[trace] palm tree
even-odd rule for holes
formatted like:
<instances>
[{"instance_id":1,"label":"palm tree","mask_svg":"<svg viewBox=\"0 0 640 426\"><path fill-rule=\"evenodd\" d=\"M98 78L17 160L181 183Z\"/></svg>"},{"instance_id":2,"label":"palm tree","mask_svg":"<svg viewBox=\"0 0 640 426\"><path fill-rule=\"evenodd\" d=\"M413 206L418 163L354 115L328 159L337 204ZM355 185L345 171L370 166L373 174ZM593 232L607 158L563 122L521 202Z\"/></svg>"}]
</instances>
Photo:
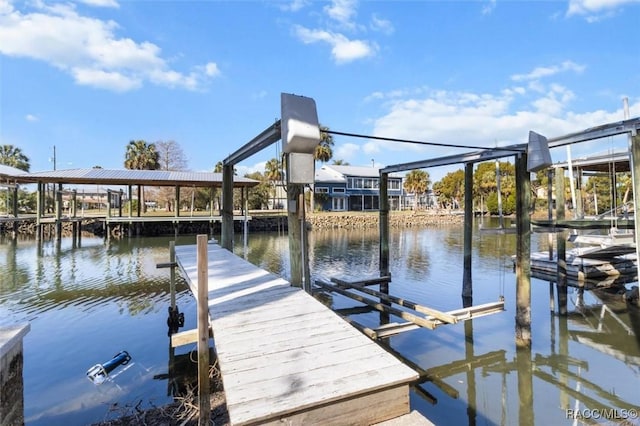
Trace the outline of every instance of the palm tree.
<instances>
[{"instance_id":1,"label":"palm tree","mask_svg":"<svg viewBox=\"0 0 640 426\"><path fill-rule=\"evenodd\" d=\"M159 154L154 143L149 144L143 140L139 140L137 141L130 141L126 149L124 165L125 168L133 170L156 170L160 168Z\"/></svg>"},{"instance_id":2,"label":"palm tree","mask_svg":"<svg viewBox=\"0 0 640 426\"><path fill-rule=\"evenodd\" d=\"M409 172L405 177L403 186L405 190L409 192L414 194L414 210L417 210L418 200L420 195L426 192L431 183L430 178L428 172L423 170L417 169Z\"/></svg>"},{"instance_id":3,"label":"palm tree","mask_svg":"<svg viewBox=\"0 0 640 426\"><path fill-rule=\"evenodd\" d=\"M273 206L274 210L276 206L276 186L277 182L282 181L283 177L282 168L282 164L280 160L276 158L271 158L265 165L265 176L268 181L273 185L273 193L274 195Z\"/></svg>"},{"instance_id":4,"label":"palm tree","mask_svg":"<svg viewBox=\"0 0 640 426\"><path fill-rule=\"evenodd\" d=\"M16 168L28 172L30 168L29 159L26 155L23 154L20 148L15 147L12 145L0 145L0 164Z\"/></svg>"},{"instance_id":5,"label":"palm tree","mask_svg":"<svg viewBox=\"0 0 640 426\"><path fill-rule=\"evenodd\" d=\"M348 166L350 165L350 163L342 159L337 159L332 162L333 165L337 165Z\"/></svg>"},{"instance_id":6,"label":"palm tree","mask_svg":"<svg viewBox=\"0 0 640 426\"><path fill-rule=\"evenodd\" d=\"M333 136L327 132L330 128L320 125L320 143L316 147L314 154L314 159L321 162L325 163L329 161L333 157L333 152L332 148L334 144L333 140Z\"/></svg>"},{"instance_id":7,"label":"palm tree","mask_svg":"<svg viewBox=\"0 0 640 426\"><path fill-rule=\"evenodd\" d=\"M148 144L143 140L132 141L127 145L124 164L125 168L133 170L155 170L160 169L159 154L154 143ZM139 202L143 212L146 212L146 206L144 198L144 189L142 186L141 189L138 202Z\"/></svg>"}]
</instances>

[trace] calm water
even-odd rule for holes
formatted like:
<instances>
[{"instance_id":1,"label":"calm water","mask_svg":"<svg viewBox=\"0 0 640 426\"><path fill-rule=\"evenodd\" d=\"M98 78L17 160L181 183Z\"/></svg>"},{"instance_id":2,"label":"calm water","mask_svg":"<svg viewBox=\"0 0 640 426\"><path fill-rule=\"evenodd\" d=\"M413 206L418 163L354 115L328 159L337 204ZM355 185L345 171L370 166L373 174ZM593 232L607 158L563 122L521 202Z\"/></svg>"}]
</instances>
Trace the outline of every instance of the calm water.
<instances>
[{"instance_id":1,"label":"calm water","mask_svg":"<svg viewBox=\"0 0 640 426\"><path fill-rule=\"evenodd\" d=\"M155 264L168 261L168 238L141 238L108 243L101 239L83 238L81 247L73 248L69 240L37 246L34 241L0 240L0 325L28 321L32 326L24 341L25 416L27 425L84 425L171 401L169 385L169 349L166 324L169 280L168 269L156 269ZM611 296L605 305L599 295L568 288L568 316L562 317L549 312L549 282L532 279L532 323L533 344L530 351L516 351L514 338L515 282L510 256L515 252L515 234L474 234L473 270L474 304L493 302L505 296L506 312L432 330L419 329L390 338L383 344L435 378L416 385L411 394L411 405L436 423L457 425L574 424L567 416L567 410L617 408L623 415L640 404L640 312ZM440 310L461 308L463 233L461 225L441 228L394 231L391 237L391 293ZM310 236L312 275L326 279L333 276L359 278L378 274L377 231L314 231ZM288 248L286 236L275 234L252 234L246 248L239 237L234 251L252 262L279 274L288 275ZM123 349L132 355L131 367L114 371L121 373L113 380L97 387L85 377L88 367L104 362ZM195 328L195 303L183 283L179 283L178 305L186 318L185 329ZM371 328L379 324L378 313L353 314L352 318ZM358 303L338 295L330 298L335 308L351 308ZM189 354L196 347L181 347L174 353L183 365L190 365ZM546 236L534 235L532 250L543 250ZM180 237L178 244L195 243L195 237ZM629 419L631 424L640 424L639 419ZM600 413L580 412L594 417Z\"/></svg>"}]
</instances>

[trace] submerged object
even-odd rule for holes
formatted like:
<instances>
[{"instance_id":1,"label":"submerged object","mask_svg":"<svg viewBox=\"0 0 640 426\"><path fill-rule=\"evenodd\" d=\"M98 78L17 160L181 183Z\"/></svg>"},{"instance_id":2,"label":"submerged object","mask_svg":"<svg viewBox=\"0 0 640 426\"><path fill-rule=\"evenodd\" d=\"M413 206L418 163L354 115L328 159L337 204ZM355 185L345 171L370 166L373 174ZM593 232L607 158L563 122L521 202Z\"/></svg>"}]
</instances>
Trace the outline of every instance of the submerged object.
<instances>
[{"instance_id":1,"label":"submerged object","mask_svg":"<svg viewBox=\"0 0 640 426\"><path fill-rule=\"evenodd\" d=\"M88 378L95 384L101 384L109 378L109 373L111 372L119 366L128 364L131 359L131 357L127 351L122 351L117 354L110 360L102 364L97 364L90 368L86 373Z\"/></svg>"}]
</instances>

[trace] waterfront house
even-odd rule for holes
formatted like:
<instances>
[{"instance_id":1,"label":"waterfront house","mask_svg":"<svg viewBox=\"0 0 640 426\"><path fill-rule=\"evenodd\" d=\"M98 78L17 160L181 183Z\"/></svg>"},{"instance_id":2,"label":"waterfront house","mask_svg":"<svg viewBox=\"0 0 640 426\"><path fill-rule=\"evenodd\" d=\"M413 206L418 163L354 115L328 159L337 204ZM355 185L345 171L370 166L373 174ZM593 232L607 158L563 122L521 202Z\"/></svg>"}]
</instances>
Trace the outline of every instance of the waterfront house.
<instances>
[{"instance_id":1,"label":"waterfront house","mask_svg":"<svg viewBox=\"0 0 640 426\"><path fill-rule=\"evenodd\" d=\"M339 165L324 165L316 170L314 194L316 208L331 211L363 211L379 209L379 169L372 167L344 166ZM400 208L400 202L402 194L402 177L395 175L390 175L388 183L388 193L390 209L395 210Z\"/></svg>"}]
</instances>

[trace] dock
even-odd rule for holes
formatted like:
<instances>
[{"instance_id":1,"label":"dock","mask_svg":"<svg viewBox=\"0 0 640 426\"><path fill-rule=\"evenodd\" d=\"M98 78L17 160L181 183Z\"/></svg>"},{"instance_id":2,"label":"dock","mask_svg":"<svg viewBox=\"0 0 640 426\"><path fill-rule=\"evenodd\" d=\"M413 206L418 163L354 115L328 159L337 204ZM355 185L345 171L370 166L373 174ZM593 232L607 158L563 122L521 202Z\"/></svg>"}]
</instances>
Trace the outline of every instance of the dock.
<instances>
[{"instance_id":1,"label":"dock","mask_svg":"<svg viewBox=\"0 0 640 426\"><path fill-rule=\"evenodd\" d=\"M431 424L423 417L409 409L409 385L419 377L417 373L343 320L327 306L285 280L255 266L213 243L208 243L208 301L209 317L225 393L231 425L277 424L370 425L394 419L403 424ZM196 245L176 247L177 263L197 299L198 274Z\"/></svg>"}]
</instances>

